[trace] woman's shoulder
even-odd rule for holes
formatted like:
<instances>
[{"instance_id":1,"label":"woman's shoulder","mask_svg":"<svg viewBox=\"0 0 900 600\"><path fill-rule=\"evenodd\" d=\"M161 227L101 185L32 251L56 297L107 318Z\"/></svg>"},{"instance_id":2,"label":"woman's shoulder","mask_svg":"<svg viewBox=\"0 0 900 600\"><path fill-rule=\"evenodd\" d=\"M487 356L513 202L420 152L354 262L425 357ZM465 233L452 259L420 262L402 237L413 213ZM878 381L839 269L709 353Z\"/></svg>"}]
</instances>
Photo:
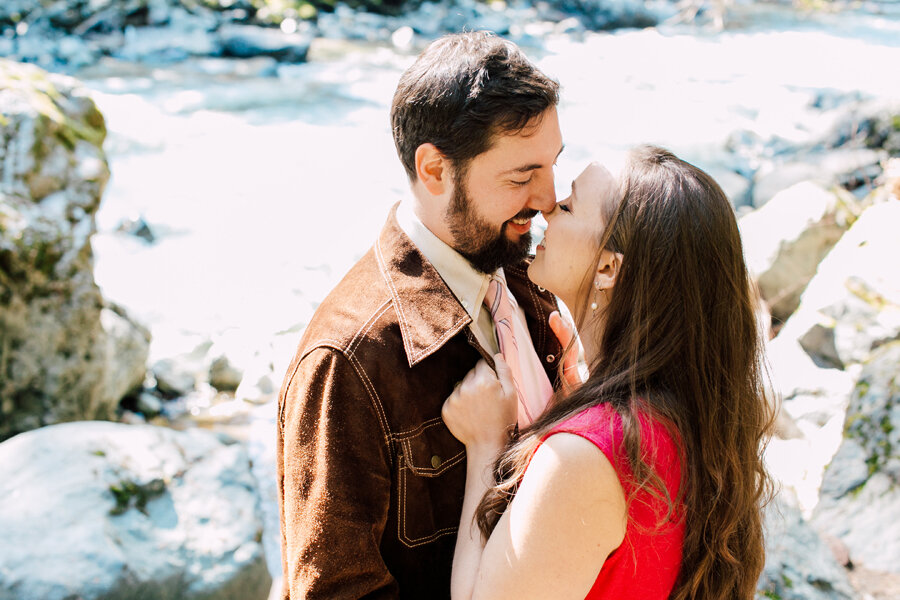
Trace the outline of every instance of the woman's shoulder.
<instances>
[{"instance_id":1,"label":"woman's shoulder","mask_svg":"<svg viewBox=\"0 0 900 600\"><path fill-rule=\"evenodd\" d=\"M620 444L622 433L622 418L608 402L584 408L584 409L554 426L545 436L545 440L551 436L562 433L573 434L585 438L601 449L607 455Z\"/></svg>"}]
</instances>

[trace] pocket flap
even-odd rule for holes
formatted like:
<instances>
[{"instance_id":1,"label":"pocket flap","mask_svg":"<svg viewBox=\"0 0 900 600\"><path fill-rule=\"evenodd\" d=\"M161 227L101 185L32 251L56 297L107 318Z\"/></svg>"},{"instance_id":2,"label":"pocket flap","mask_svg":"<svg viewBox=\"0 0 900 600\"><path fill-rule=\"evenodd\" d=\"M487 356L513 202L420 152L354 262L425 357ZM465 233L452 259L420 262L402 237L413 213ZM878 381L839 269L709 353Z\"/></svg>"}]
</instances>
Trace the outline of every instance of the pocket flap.
<instances>
[{"instance_id":1,"label":"pocket flap","mask_svg":"<svg viewBox=\"0 0 900 600\"><path fill-rule=\"evenodd\" d=\"M401 448L406 464L415 475L426 477L436 477L464 460L465 456L465 446L455 438L440 418L425 423L419 428L400 438Z\"/></svg>"}]
</instances>

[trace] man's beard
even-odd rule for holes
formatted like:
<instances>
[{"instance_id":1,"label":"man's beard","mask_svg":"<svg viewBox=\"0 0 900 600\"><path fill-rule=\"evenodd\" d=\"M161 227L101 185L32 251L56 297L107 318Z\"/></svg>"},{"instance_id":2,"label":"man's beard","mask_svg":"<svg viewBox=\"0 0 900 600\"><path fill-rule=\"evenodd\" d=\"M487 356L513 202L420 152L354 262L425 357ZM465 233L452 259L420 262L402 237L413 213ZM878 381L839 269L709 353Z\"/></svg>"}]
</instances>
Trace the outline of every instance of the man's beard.
<instances>
[{"instance_id":1,"label":"man's beard","mask_svg":"<svg viewBox=\"0 0 900 600\"><path fill-rule=\"evenodd\" d=\"M465 174L455 182L455 190L446 214L447 223L455 242L455 248L477 271L487 274L493 273L500 267L517 264L527 257L531 246L532 238L530 232L521 235L518 242L511 242L506 235L507 223L502 224L499 233L476 212L464 184ZM513 218L533 218L539 211L525 209Z\"/></svg>"}]
</instances>

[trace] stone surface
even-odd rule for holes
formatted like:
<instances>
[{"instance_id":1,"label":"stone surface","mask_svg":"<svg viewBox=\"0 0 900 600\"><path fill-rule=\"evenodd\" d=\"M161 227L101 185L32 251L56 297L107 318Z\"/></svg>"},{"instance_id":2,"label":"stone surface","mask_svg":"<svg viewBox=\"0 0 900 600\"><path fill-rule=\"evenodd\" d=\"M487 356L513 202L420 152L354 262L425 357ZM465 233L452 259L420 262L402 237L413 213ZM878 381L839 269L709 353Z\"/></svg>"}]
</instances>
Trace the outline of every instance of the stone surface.
<instances>
[{"instance_id":1,"label":"stone surface","mask_svg":"<svg viewBox=\"0 0 900 600\"><path fill-rule=\"evenodd\" d=\"M148 359L151 334L144 326L132 320L122 308L117 306L108 306L101 311L101 324L107 337L106 352L106 361L107 365L103 382L103 394L109 403L117 403L120 399L141 389L147 372L146 364Z\"/></svg>"},{"instance_id":2,"label":"stone surface","mask_svg":"<svg viewBox=\"0 0 900 600\"><path fill-rule=\"evenodd\" d=\"M878 349L864 367L848 407L843 442L826 472L822 487L820 503L815 512L814 521L819 527L838 538L847 546L851 562L872 569L900 574L896 557L900 555L900 342L892 342Z\"/></svg>"},{"instance_id":3,"label":"stone surface","mask_svg":"<svg viewBox=\"0 0 900 600\"><path fill-rule=\"evenodd\" d=\"M781 493L766 509L766 564L758 584L758 590L764 598L777 598L781 600L850 600L856 598L845 572L835 559L827 544L801 515L792 498Z\"/></svg>"},{"instance_id":4,"label":"stone surface","mask_svg":"<svg viewBox=\"0 0 900 600\"><path fill-rule=\"evenodd\" d=\"M240 385L236 388L235 395L237 399L256 404L264 404L275 399L279 388L276 384L277 377L271 368L267 367L265 369L255 368L245 373Z\"/></svg>"},{"instance_id":5,"label":"stone surface","mask_svg":"<svg viewBox=\"0 0 900 600\"><path fill-rule=\"evenodd\" d=\"M818 139L819 147L836 148L851 144L862 145L869 148L882 148L895 155L900 151L900 102L896 99L878 99L851 103L843 109L833 126Z\"/></svg>"},{"instance_id":6,"label":"stone surface","mask_svg":"<svg viewBox=\"0 0 900 600\"><path fill-rule=\"evenodd\" d=\"M804 289L815 273L819 263L837 242L855 217L856 206L844 196L812 182L806 181L797 184L779 193L763 207L744 216L739 221L748 267L757 280L761 294L768 304L773 317L785 321L797 307Z\"/></svg>"},{"instance_id":7,"label":"stone surface","mask_svg":"<svg viewBox=\"0 0 900 600\"><path fill-rule=\"evenodd\" d=\"M240 385L243 375L243 371L239 368L231 363L226 356L220 356L212 361L209 368L209 382L212 387L219 391L235 391Z\"/></svg>"},{"instance_id":8,"label":"stone surface","mask_svg":"<svg viewBox=\"0 0 900 600\"><path fill-rule=\"evenodd\" d=\"M848 147L824 152L819 150L792 156L786 162L776 163L768 169L758 173L753 192L753 206L762 207L780 192L802 181L813 180L824 186L842 185L851 189L868 181L874 180L881 171L880 163L888 157L888 153L880 149L858 148Z\"/></svg>"},{"instance_id":9,"label":"stone surface","mask_svg":"<svg viewBox=\"0 0 900 600\"><path fill-rule=\"evenodd\" d=\"M776 433L766 449L766 462L770 472L778 481L781 488L793 492L802 511L808 515L818 501L823 472L841 443L847 400L855 384L855 378L852 372L818 366L804 350L797 340L784 336L782 332L766 346L771 366L771 375L775 394L781 401Z\"/></svg>"},{"instance_id":10,"label":"stone surface","mask_svg":"<svg viewBox=\"0 0 900 600\"><path fill-rule=\"evenodd\" d=\"M865 362L873 349L884 342L900 337L900 272L893 257L900 256L900 201L888 199L866 209L819 265L818 270L804 292L799 307L784 326L780 334L793 339L805 339L807 350L811 355L825 357L835 354L843 366ZM833 337L826 335L811 336L807 333L817 327L832 331ZM812 345L816 337L823 342L820 348Z\"/></svg>"},{"instance_id":11,"label":"stone surface","mask_svg":"<svg viewBox=\"0 0 900 600\"><path fill-rule=\"evenodd\" d=\"M88 95L73 79L47 74L36 67L0 60L0 272L0 439L46 424L70 420L111 418L122 395L143 379L143 362L146 358L146 332L128 323L123 312L104 312L105 303L94 280L90 239L95 230L95 216L109 173L102 145L106 133L104 119Z\"/></svg>"},{"instance_id":12,"label":"stone surface","mask_svg":"<svg viewBox=\"0 0 900 600\"><path fill-rule=\"evenodd\" d=\"M531 3L483 2L475 0L450 0L443 2L406 2L404 7L378 0L356 0L352 4L322 0L295 3L276 0L205 0L196 3L179 0L10 0L0 5L0 35L0 55L53 68L81 67L93 64L104 56L158 63L180 61L192 56L269 56L285 62L304 62L312 37L388 43L407 50L443 34L465 30L489 30L527 46L541 45L540 38L548 34L653 26L678 14L680 5L672 0L555 0Z\"/></svg>"},{"instance_id":13,"label":"stone surface","mask_svg":"<svg viewBox=\"0 0 900 600\"><path fill-rule=\"evenodd\" d=\"M0 444L0 527L4 542L0 547L0 600L97 600L170 599L265 600L271 584L260 541L262 533L258 496L246 452L240 445L223 445L214 434L196 429L180 432L158 427L98 422L54 425L20 435Z\"/></svg>"},{"instance_id":14,"label":"stone surface","mask_svg":"<svg viewBox=\"0 0 900 600\"><path fill-rule=\"evenodd\" d=\"M305 61L313 36L296 32L292 33L286 33L276 28L266 28L247 25L228 24L219 28L218 33L223 55L228 57L245 58L260 56L268 56L286 62L301 62Z\"/></svg>"},{"instance_id":15,"label":"stone surface","mask_svg":"<svg viewBox=\"0 0 900 600\"><path fill-rule=\"evenodd\" d=\"M166 358L156 362L151 366L151 371L156 381L156 386L160 393L168 397L177 397L186 395L196 388L198 378L195 370L196 366L193 362L186 360L179 360L175 358Z\"/></svg>"}]
</instances>

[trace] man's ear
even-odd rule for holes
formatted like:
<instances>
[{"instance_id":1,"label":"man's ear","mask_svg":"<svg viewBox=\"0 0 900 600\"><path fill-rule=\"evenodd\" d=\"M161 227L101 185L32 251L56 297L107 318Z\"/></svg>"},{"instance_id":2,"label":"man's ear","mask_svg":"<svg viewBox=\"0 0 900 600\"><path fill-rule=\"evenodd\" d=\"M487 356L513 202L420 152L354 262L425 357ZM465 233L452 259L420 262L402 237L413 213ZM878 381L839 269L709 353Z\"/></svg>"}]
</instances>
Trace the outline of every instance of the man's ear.
<instances>
[{"instance_id":1,"label":"man's ear","mask_svg":"<svg viewBox=\"0 0 900 600\"><path fill-rule=\"evenodd\" d=\"M599 289L603 290L608 289L612 289L615 285L619 271L620 272L623 256L621 253L613 252L605 248L600 255L595 276L595 287L599 282Z\"/></svg>"},{"instance_id":2,"label":"man's ear","mask_svg":"<svg viewBox=\"0 0 900 600\"><path fill-rule=\"evenodd\" d=\"M440 151L437 147L430 143L425 143L418 147L415 154L415 163L417 178L431 195L438 196L443 195L451 181L449 161Z\"/></svg>"}]
</instances>

